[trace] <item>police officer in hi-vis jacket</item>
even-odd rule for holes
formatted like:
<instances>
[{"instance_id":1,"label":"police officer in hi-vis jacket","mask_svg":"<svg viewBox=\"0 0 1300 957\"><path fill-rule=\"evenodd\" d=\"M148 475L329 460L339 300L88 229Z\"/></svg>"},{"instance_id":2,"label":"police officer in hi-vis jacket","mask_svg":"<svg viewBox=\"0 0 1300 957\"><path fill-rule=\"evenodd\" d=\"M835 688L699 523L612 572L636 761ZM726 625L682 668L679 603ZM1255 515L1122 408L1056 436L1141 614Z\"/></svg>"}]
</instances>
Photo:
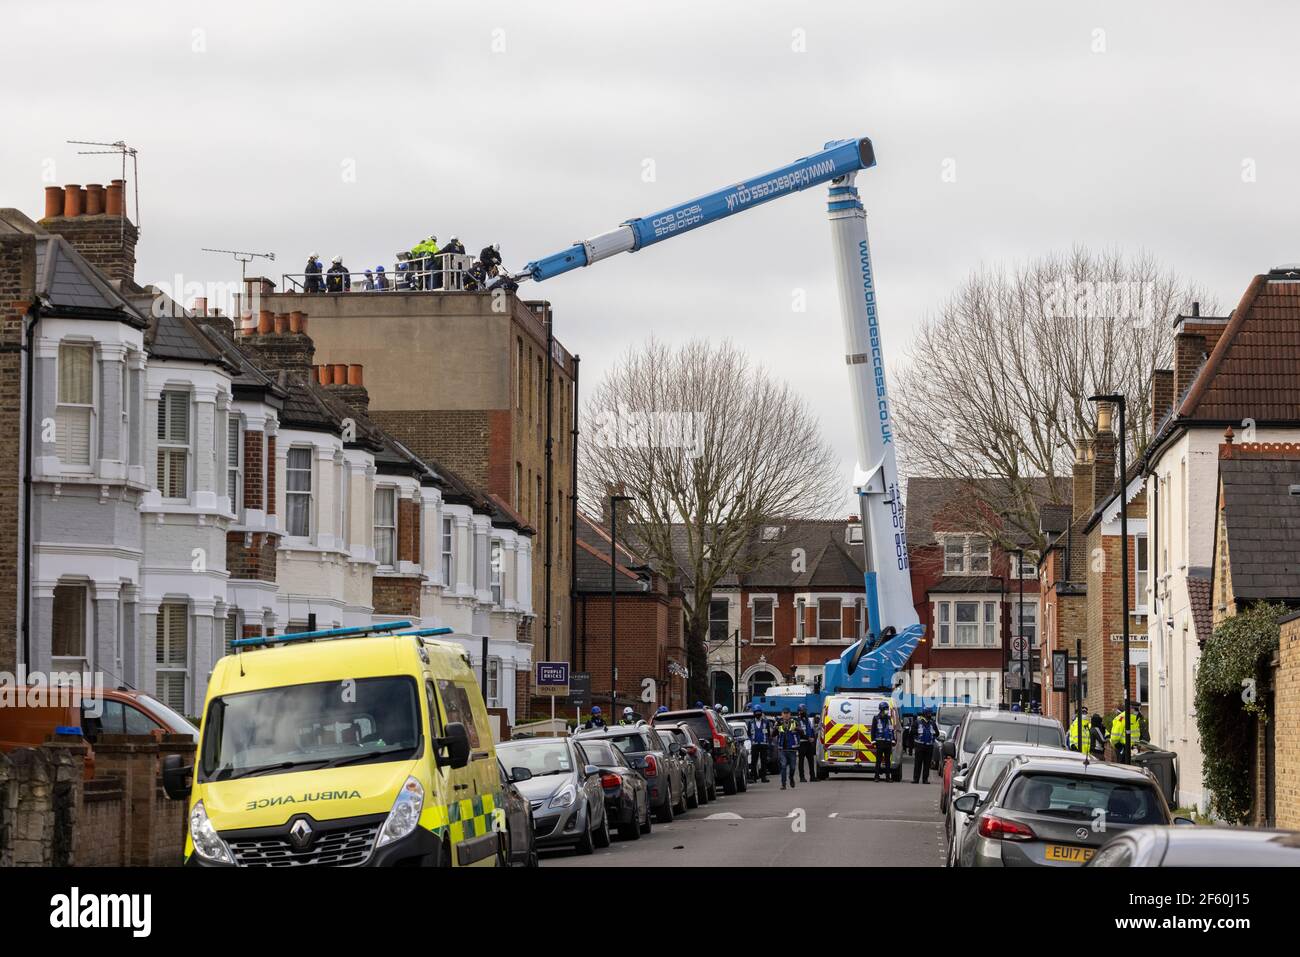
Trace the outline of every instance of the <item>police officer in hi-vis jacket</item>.
<instances>
[{"instance_id":1,"label":"police officer in hi-vis jacket","mask_svg":"<svg viewBox=\"0 0 1300 957\"><path fill-rule=\"evenodd\" d=\"M791 716L790 710L787 706L782 712L781 717L773 729L773 744L778 751L781 781L781 789L785 789L788 781L790 788L795 789L796 767L798 748L798 724Z\"/></svg>"},{"instance_id":2,"label":"police officer in hi-vis jacket","mask_svg":"<svg viewBox=\"0 0 1300 957\"><path fill-rule=\"evenodd\" d=\"M876 759L874 780L879 781L882 770L885 772L886 780L892 782L892 751L895 735L888 704L882 701L879 706L878 712L871 722L871 736L875 747Z\"/></svg>"},{"instance_id":3,"label":"police officer in hi-vis jacket","mask_svg":"<svg viewBox=\"0 0 1300 957\"><path fill-rule=\"evenodd\" d=\"M751 757L750 780L755 781L767 782L767 756L771 735L770 723L760 708L754 707L753 712L754 723L751 740Z\"/></svg>"}]
</instances>

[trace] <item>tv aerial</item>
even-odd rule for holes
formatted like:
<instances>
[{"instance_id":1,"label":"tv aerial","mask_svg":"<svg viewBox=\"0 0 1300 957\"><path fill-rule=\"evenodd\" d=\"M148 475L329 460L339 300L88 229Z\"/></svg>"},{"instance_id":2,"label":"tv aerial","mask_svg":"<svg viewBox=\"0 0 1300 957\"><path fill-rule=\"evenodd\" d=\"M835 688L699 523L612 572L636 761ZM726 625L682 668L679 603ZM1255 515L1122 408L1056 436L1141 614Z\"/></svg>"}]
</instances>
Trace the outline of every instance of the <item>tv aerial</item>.
<instances>
[{"instance_id":1,"label":"tv aerial","mask_svg":"<svg viewBox=\"0 0 1300 957\"><path fill-rule=\"evenodd\" d=\"M246 280L246 270L247 264L257 258L263 258L273 262L276 255L272 252L264 253L203 247L202 251L232 255L241 265L241 281Z\"/></svg>"}]
</instances>

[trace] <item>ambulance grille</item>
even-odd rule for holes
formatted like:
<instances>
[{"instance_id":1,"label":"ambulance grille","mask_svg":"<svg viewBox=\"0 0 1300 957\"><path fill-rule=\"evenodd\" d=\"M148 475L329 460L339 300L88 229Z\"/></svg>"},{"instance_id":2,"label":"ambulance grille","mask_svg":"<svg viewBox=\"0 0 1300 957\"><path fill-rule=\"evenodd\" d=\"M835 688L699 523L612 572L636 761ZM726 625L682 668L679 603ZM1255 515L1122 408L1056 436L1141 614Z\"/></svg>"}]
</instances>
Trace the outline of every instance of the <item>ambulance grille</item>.
<instances>
[{"instance_id":1,"label":"ambulance grille","mask_svg":"<svg viewBox=\"0 0 1300 957\"><path fill-rule=\"evenodd\" d=\"M320 833L308 848L298 850L287 839L271 838L253 840L231 841L228 845L238 865L249 867L288 867L314 865L323 866L356 866L362 864L369 858L380 826L379 822L342 830Z\"/></svg>"}]
</instances>

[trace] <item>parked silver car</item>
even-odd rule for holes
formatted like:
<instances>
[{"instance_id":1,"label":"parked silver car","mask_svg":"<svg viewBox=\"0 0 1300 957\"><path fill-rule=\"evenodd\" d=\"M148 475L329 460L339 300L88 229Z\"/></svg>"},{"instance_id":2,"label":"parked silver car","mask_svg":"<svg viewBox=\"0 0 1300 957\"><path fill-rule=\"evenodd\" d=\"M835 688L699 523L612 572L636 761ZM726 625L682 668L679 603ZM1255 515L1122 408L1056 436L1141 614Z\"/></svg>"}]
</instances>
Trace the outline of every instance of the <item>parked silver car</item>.
<instances>
[{"instance_id":1,"label":"parked silver car","mask_svg":"<svg viewBox=\"0 0 1300 957\"><path fill-rule=\"evenodd\" d=\"M1021 712L986 709L974 709L964 714L954 734L944 741L941 750L943 757L943 777L940 794L940 810L947 814L952 778L966 770L975 752L986 740L1031 742L1065 749L1066 737L1060 721L1050 717Z\"/></svg>"},{"instance_id":2,"label":"parked silver car","mask_svg":"<svg viewBox=\"0 0 1300 957\"><path fill-rule=\"evenodd\" d=\"M1069 757L1025 754L1014 757L997 777L983 801L973 792L954 798L953 808L971 817L964 827L958 853L961 867L1080 866L1088 862L1101 846L1118 833L1143 825L1168 825L1174 822L1154 775L1144 769Z\"/></svg>"},{"instance_id":3,"label":"parked silver car","mask_svg":"<svg viewBox=\"0 0 1300 957\"><path fill-rule=\"evenodd\" d=\"M1024 742L1001 742L987 741L976 753L966 771L954 777L952 797L956 799L966 794L974 794L982 802L1001 772L1016 756L1025 754L1083 760L1083 755L1066 750ZM946 864L950 867L960 866L958 850L969 815L950 803L948 812L945 818Z\"/></svg>"},{"instance_id":4,"label":"parked silver car","mask_svg":"<svg viewBox=\"0 0 1300 957\"><path fill-rule=\"evenodd\" d=\"M1109 841L1088 863L1090 867L1300 867L1300 832L1236 827L1152 827L1133 828Z\"/></svg>"},{"instance_id":5,"label":"parked silver car","mask_svg":"<svg viewBox=\"0 0 1300 957\"><path fill-rule=\"evenodd\" d=\"M522 796L529 800L533 818L537 846L542 849L560 846L572 846L581 854L591 854L596 847L606 848L612 843L599 769L586 763L585 758L567 738L531 738L501 742L497 747L498 760L506 767L527 769L529 777L514 776L515 783Z\"/></svg>"}]
</instances>

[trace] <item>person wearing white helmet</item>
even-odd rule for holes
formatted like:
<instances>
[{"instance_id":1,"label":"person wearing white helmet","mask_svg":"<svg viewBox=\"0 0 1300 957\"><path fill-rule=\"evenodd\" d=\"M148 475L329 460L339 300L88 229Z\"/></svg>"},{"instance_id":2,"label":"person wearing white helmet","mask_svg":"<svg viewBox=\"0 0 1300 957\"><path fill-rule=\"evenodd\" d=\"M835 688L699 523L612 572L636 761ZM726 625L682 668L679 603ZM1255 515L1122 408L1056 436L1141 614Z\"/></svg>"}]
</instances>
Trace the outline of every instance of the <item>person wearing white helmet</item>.
<instances>
[{"instance_id":1,"label":"person wearing white helmet","mask_svg":"<svg viewBox=\"0 0 1300 957\"><path fill-rule=\"evenodd\" d=\"M634 725L636 721L635 715L633 710L629 705L623 709L622 716L619 723L622 725Z\"/></svg>"},{"instance_id":2,"label":"person wearing white helmet","mask_svg":"<svg viewBox=\"0 0 1300 957\"><path fill-rule=\"evenodd\" d=\"M326 271L326 291L333 293L345 292L350 291L350 276L341 256L335 256L332 261L332 266Z\"/></svg>"},{"instance_id":3,"label":"person wearing white helmet","mask_svg":"<svg viewBox=\"0 0 1300 957\"><path fill-rule=\"evenodd\" d=\"M321 276L322 268L318 253L312 252L309 256L304 272L304 288L306 293L318 293L322 291L323 287Z\"/></svg>"}]
</instances>

